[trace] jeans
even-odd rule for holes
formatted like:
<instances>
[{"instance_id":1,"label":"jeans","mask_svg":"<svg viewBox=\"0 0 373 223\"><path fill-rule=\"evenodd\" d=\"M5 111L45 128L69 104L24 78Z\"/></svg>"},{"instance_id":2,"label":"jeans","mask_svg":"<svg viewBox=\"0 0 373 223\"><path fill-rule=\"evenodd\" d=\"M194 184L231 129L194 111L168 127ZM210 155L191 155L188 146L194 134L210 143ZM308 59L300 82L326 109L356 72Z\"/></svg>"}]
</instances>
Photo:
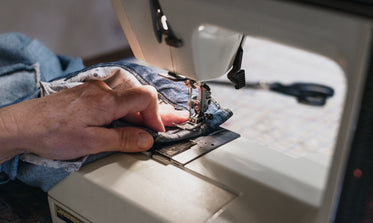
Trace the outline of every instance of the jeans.
<instances>
[{"instance_id":1,"label":"jeans","mask_svg":"<svg viewBox=\"0 0 373 223\"><path fill-rule=\"evenodd\" d=\"M159 101L172 105L176 109L188 109L189 89L181 82L173 82L159 76L158 73L165 72L135 59L129 59L111 63L98 64L84 69L80 59L54 55L45 47L41 43L19 34L6 34L5 38L0 34L0 86L7 86L9 91L14 92L4 99L0 98L0 106L8 105L32 98L43 96L71 87L81 84L85 81L95 79L105 80L111 77L111 69L122 69L128 74L133 75L141 84L154 86L158 92ZM47 191L57 183L72 172L77 170L83 165L108 155L112 153L103 153L84 157L71 161L57 161L41 158L31 154L24 154L0 165L0 170L8 175L9 179L18 179L29 185L35 186ZM233 115L229 109L223 108L213 99L207 111L213 117L195 131L183 130L176 127L167 127L164 133L148 130L154 137L155 144L172 142L207 134L215 130L220 125ZM130 124L117 120L112 123L110 127L127 126ZM27 54L21 51L17 54L13 53L32 44L39 47L32 47ZM21 89L11 82L21 81L25 87ZM2 51L6 51L4 55L12 55L12 57L3 59ZM42 55L38 58L33 56L36 53ZM3 70L7 70L6 75L1 75ZM18 67L22 65L24 69L14 69ZM17 62L12 65L12 59ZM0 95L4 88L0 88ZM33 58L28 58L31 54Z\"/></svg>"}]
</instances>

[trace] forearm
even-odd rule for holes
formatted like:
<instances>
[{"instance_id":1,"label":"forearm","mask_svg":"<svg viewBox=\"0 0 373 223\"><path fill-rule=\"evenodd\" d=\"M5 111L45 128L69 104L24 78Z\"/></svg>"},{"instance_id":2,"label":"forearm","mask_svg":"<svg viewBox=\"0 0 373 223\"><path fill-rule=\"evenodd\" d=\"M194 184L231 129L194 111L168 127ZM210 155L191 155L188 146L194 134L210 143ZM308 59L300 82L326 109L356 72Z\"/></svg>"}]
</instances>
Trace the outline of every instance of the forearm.
<instances>
[{"instance_id":1,"label":"forearm","mask_svg":"<svg viewBox=\"0 0 373 223\"><path fill-rule=\"evenodd\" d=\"M23 148L21 148L19 143L21 139L20 138L17 134L17 123L15 119L14 121L14 116L12 113L12 107L8 107L0 109L0 164L6 161L11 159L15 156L19 154L26 152Z\"/></svg>"},{"instance_id":2,"label":"forearm","mask_svg":"<svg viewBox=\"0 0 373 223\"><path fill-rule=\"evenodd\" d=\"M137 152L149 149L153 144L153 137L146 131L140 128L128 127L110 129L105 127L113 121L122 118L131 119L135 123L139 123L155 131L164 131L164 124L180 123L185 121L189 118L189 113L183 113L168 109L164 110L158 108L157 91L149 86L134 87L129 89L116 90L110 89L103 81L93 81L44 97L26 101L0 109L0 164L22 153L32 153L45 158L61 160L73 159L90 154L108 151Z\"/></svg>"}]
</instances>

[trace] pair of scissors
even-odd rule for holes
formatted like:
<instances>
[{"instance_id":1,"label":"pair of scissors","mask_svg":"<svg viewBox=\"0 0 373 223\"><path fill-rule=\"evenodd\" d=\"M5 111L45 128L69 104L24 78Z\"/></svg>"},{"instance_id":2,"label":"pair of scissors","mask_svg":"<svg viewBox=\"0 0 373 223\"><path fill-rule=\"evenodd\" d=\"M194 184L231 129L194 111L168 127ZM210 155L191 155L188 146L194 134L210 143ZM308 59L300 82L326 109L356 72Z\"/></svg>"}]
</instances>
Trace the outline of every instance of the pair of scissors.
<instances>
[{"instance_id":1,"label":"pair of scissors","mask_svg":"<svg viewBox=\"0 0 373 223\"><path fill-rule=\"evenodd\" d=\"M315 106L322 106L326 104L327 99L334 95L334 89L328 86L314 83L302 82L297 82L286 85L278 82L267 83L259 82L254 83L247 83L248 87L265 89L287 95L296 97L297 101L300 103Z\"/></svg>"},{"instance_id":2,"label":"pair of scissors","mask_svg":"<svg viewBox=\"0 0 373 223\"><path fill-rule=\"evenodd\" d=\"M328 86L320 84L305 82L297 82L285 85L279 82L263 82L259 81L257 82L246 82L245 87L255 89L261 89L268 90L279 93L287 95L296 97L297 101L300 103L309 105L314 106L322 106L326 104L327 99L334 95L334 89ZM232 85L227 82L217 81L208 81L208 83L215 84Z\"/></svg>"}]
</instances>

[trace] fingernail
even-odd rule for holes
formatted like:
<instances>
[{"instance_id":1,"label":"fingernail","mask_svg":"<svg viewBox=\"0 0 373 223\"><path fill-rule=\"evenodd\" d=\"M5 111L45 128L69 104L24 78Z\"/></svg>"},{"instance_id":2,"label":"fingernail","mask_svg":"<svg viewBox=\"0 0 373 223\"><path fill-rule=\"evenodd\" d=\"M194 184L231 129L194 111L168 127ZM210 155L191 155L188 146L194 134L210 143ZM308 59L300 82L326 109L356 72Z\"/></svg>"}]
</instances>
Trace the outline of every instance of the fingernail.
<instances>
[{"instance_id":1,"label":"fingernail","mask_svg":"<svg viewBox=\"0 0 373 223\"><path fill-rule=\"evenodd\" d=\"M138 133L138 140L137 144L140 149L148 149L152 146L153 142L153 137L148 133L147 133L142 132Z\"/></svg>"}]
</instances>

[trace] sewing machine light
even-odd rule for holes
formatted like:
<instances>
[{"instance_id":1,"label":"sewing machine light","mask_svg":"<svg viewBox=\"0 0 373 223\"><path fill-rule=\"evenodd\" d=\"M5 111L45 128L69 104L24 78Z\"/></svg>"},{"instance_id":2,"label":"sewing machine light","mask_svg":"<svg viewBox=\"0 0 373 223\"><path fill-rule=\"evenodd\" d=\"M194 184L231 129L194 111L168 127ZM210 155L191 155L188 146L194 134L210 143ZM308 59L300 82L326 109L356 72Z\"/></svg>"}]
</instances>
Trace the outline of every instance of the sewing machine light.
<instances>
[{"instance_id":1,"label":"sewing machine light","mask_svg":"<svg viewBox=\"0 0 373 223\"><path fill-rule=\"evenodd\" d=\"M230 70L237 50L240 45L242 38L243 34L234 31L217 26L208 24L200 24L195 30L192 35L193 62L196 68L196 73L201 76L206 80L216 78L217 73L221 76Z\"/></svg>"}]
</instances>

